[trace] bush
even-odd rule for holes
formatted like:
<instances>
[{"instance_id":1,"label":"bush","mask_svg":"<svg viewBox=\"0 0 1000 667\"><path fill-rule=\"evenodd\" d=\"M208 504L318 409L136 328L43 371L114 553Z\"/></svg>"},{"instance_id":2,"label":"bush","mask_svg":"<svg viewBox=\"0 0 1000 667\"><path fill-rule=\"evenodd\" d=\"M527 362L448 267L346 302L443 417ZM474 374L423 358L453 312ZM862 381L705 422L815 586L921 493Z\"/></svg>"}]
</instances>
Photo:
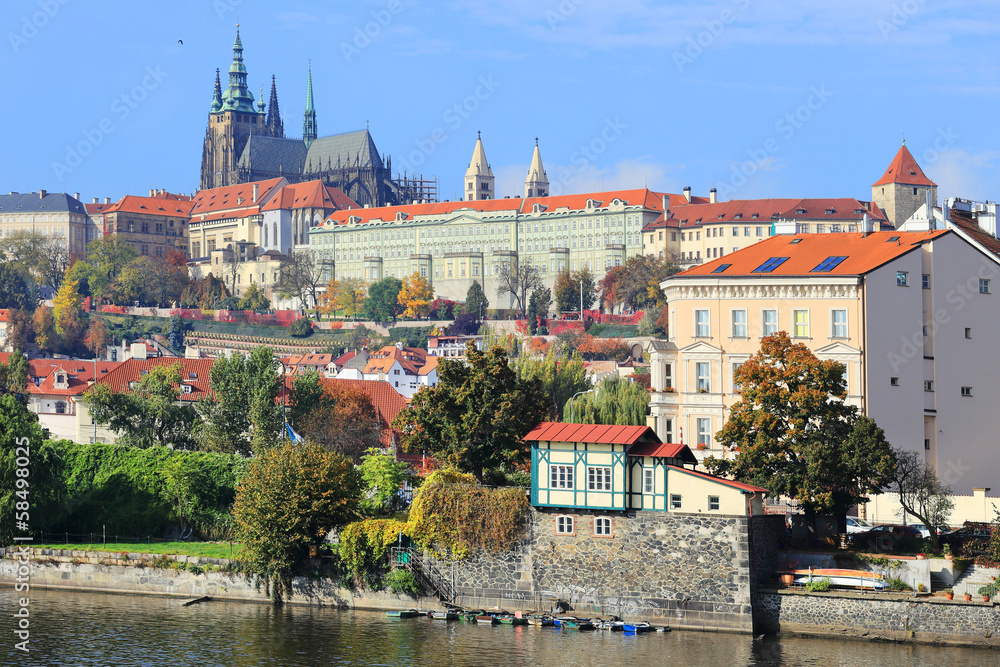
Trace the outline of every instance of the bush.
<instances>
[{"instance_id":1,"label":"bush","mask_svg":"<svg viewBox=\"0 0 1000 667\"><path fill-rule=\"evenodd\" d=\"M826 592L830 590L831 584L831 580L828 576L824 578L812 581L806 584L806 590L810 592Z\"/></svg>"},{"instance_id":2,"label":"bush","mask_svg":"<svg viewBox=\"0 0 1000 667\"><path fill-rule=\"evenodd\" d=\"M383 581L385 588L394 593L400 595L409 595L415 597L420 593L420 587L419 583L413 574L408 570L400 568L394 570L387 574Z\"/></svg>"},{"instance_id":3,"label":"bush","mask_svg":"<svg viewBox=\"0 0 1000 667\"><path fill-rule=\"evenodd\" d=\"M304 338L309 336L313 333L312 324L309 319L304 317L296 320L288 327L288 332L290 336L297 338Z\"/></svg>"}]
</instances>

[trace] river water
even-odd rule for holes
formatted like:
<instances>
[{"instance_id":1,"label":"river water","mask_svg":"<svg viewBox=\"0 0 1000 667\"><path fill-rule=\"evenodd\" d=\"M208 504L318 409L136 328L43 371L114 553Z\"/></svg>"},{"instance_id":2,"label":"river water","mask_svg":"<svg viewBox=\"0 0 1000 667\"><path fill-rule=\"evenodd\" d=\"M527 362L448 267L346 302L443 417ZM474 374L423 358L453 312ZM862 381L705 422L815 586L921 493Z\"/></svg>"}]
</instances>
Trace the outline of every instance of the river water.
<instances>
[{"instance_id":1,"label":"river water","mask_svg":"<svg viewBox=\"0 0 1000 667\"><path fill-rule=\"evenodd\" d=\"M0 665L100 666L403 665L588 665L681 665L688 667L770 666L873 667L987 666L1000 664L1000 654L986 649L953 648L805 638L761 638L689 631L631 636L603 631L581 632L525 626L482 626L417 618L404 620L388 619L383 612L342 611L293 605L280 609L249 603L213 601L187 607L170 598L38 590L30 591L30 655L14 649L12 611L17 607L12 588L0 588L4 645L0 652Z\"/></svg>"}]
</instances>

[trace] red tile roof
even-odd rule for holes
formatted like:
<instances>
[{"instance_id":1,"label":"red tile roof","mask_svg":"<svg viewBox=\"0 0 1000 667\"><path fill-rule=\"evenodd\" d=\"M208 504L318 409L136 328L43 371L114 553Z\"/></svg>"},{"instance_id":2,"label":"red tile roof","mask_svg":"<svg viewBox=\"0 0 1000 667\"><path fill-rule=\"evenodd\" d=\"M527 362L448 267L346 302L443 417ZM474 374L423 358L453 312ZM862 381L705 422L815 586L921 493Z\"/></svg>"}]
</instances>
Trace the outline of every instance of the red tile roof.
<instances>
[{"instance_id":1,"label":"red tile roof","mask_svg":"<svg viewBox=\"0 0 1000 667\"><path fill-rule=\"evenodd\" d=\"M388 372L397 361L406 374L413 375L426 375L437 367L438 357L428 354L426 350L419 348L406 347L400 348L390 345L371 352L367 364L362 372L368 374L382 372Z\"/></svg>"},{"instance_id":2,"label":"red tile roof","mask_svg":"<svg viewBox=\"0 0 1000 667\"><path fill-rule=\"evenodd\" d=\"M645 226L643 231L666 227L683 228L714 224L752 225L768 225L780 219L802 219L837 222L848 221L853 222L860 221L867 212L870 220L888 223L885 215L877 205L852 198L798 199L789 198L783 199L732 200L724 202L671 206L670 217L665 224L663 215Z\"/></svg>"},{"instance_id":3,"label":"red tile roof","mask_svg":"<svg viewBox=\"0 0 1000 667\"><path fill-rule=\"evenodd\" d=\"M661 443L649 442L647 443L638 443L628 450L628 456L639 457L643 456L681 459L685 462L697 465L698 461L687 445L676 443Z\"/></svg>"},{"instance_id":4,"label":"red tile roof","mask_svg":"<svg viewBox=\"0 0 1000 667\"><path fill-rule=\"evenodd\" d=\"M94 378L95 365L93 361L75 360L31 359L29 363L28 374L30 380L28 384L28 393L39 395L56 395L69 396L82 394L90 385ZM121 362L115 362L97 361L97 377L102 378L121 365ZM55 376L57 371L64 371L67 376L67 388L55 388Z\"/></svg>"},{"instance_id":5,"label":"red tile roof","mask_svg":"<svg viewBox=\"0 0 1000 667\"><path fill-rule=\"evenodd\" d=\"M106 211L109 208L116 204L110 203L88 203L84 205L86 211L88 215L92 215Z\"/></svg>"},{"instance_id":6,"label":"red tile roof","mask_svg":"<svg viewBox=\"0 0 1000 667\"><path fill-rule=\"evenodd\" d=\"M183 384L192 385L191 393L181 395L182 400L189 401L196 401L211 394L210 373L214 359L160 358L150 359L130 359L120 364L117 368L101 378L98 382L107 385L112 391L119 392L130 391L130 382L138 382L144 374L155 367L179 365Z\"/></svg>"},{"instance_id":7,"label":"red tile roof","mask_svg":"<svg viewBox=\"0 0 1000 667\"><path fill-rule=\"evenodd\" d=\"M194 207L190 215L195 216L240 208L248 208L254 205L253 196L253 186L258 185L258 203L262 200L266 202L276 187L285 180L281 177L253 183L246 183L203 190L197 193L194 200Z\"/></svg>"},{"instance_id":8,"label":"red tile roof","mask_svg":"<svg viewBox=\"0 0 1000 667\"><path fill-rule=\"evenodd\" d=\"M934 186L938 185L926 176L904 143L893 159L883 176L873 184L873 187L882 185L895 184L926 186Z\"/></svg>"},{"instance_id":9,"label":"red tile roof","mask_svg":"<svg viewBox=\"0 0 1000 667\"><path fill-rule=\"evenodd\" d=\"M335 210L350 208L358 208L358 204L337 188L324 186L321 180L288 185L283 188L260 209L263 211L285 209L316 208Z\"/></svg>"},{"instance_id":10,"label":"red tile roof","mask_svg":"<svg viewBox=\"0 0 1000 667\"><path fill-rule=\"evenodd\" d=\"M638 441L660 443L659 439L651 428L647 426L604 425L596 424L575 424L544 422L537 426L523 438L527 441L548 441L594 443L605 444L634 444Z\"/></svg>"},{"instance_id":11,"label":"red tile roof","mask_svg":"<svg viewBox=\"0 0 1000 667\"><path fill-rule=\"evenodd\" d=\"M768 493L768 489L718 477L705 473L672 465L668 465L667 467L681 472L712 481L748 492L763 493Z\"/></svg>"},{"instance_id":12,"label":"red tile roof","mask_svg":"<svg viewBox=\"0 0 1000 667\"><path fill-rule=\"evenodd\" d=\"M117 212L175 217L189 217L194 206L194 202L188 201L170 200L160 197L145 197L128 195L104 210L103 213L112 213Z\"/></svg>"},{"instance_id":13,"label":"red tile roof","mask_svg":"<svg viewBox=\"0 0 1000 667\"><path fill-rule=\"evenodd\" d=\"M1000 257L1000 240L981 228L971 213L957 209L950 209L950 216L951 221L956 227L982 246L988 251Z\"/></svg>"},{"instance_id":14,"label":"red tile roof","mask_svg":"<svg viewBox=\"0 0 1000 667\"><path fill-rule=\"evenodd\" d=\"M389 427L396 417L407 405L406 400L389 383L369 380L358 380L323 378L322 383L326 386L332 388L336 387L357 390L366 394L376 410L382 430L382 439L383 445L387 446L391 444L392 436L396 432Z\"/></svg>"},{"instance_id":15,"label":"red tile roof","mask_svg":"<svg viewBox=\"0 0 1000 667\"><path fill-rule=\"evenodd\" d=\"M928 232L876 232L868 234L856 233L781 235L770 237L746 248L700 265L672 276L667 280L710 277L723 279L734 276L761 278L784 276L846 276L863 275L915 249L922 243L951 232L946 229ZM847 257L828 272L812 272L825 259L837 256ZM753 273L756 269L770 259L780 257L788 258L770 273ZM723 271L714 272L724 265L729 265Z\"/></svg>"},{"instance_id":16,"label":"red tile roof","mask_svg":"<svg viewBox=\"0 0 1000 667\"><path fill-rule=\"evenodd\" d=\"M10 322L9 315L10 309L0 309L0 322Z\"/></svg>"}]
</instances>

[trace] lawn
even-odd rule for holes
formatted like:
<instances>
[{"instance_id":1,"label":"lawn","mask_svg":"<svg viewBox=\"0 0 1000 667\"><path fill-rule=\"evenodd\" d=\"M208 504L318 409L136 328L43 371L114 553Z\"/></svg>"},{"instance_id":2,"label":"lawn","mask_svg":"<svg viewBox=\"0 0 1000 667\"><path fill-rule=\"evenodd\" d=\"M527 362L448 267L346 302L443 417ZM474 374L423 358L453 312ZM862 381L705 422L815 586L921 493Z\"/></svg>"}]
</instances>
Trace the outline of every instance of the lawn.
<instances>
[{"instance_id":1,"label":"lawn","mask_svg":"<svg viewBox=\"0 0 1000 667\"><path fill-rule=\"evenodd\" d=\"M239 544L224 542L177 542L141 543L77 544L32 544L33 548L44 549L50 549L73 550L95 552L167 554L176 555L201 556L215 558L230 558L236 556L240 548Z\"/></svg>"}]
</instances>

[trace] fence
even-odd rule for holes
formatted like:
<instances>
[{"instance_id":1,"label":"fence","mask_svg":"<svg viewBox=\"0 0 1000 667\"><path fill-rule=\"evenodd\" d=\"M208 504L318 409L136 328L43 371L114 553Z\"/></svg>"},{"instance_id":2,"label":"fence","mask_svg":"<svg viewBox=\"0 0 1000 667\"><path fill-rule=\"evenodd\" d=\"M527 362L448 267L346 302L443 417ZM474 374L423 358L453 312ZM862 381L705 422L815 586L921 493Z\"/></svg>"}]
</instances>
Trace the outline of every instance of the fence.
<instances>
[{"instance_id":1,"label":"fence","mask_svg":"<svg viewBox=\"0 0 1000 667\"><path fill-rule=\"evenodd\" d=\"M112 535L105 532L76 533L64 532L55 533L44 531L37 531L33 536L36 543L67 544L84 544L88 545L101 544L145 543L147 544L168 543L182 541L187 541L187 537L161 538L149 535L141 536Z\"/></svg>"}]
</instances>

